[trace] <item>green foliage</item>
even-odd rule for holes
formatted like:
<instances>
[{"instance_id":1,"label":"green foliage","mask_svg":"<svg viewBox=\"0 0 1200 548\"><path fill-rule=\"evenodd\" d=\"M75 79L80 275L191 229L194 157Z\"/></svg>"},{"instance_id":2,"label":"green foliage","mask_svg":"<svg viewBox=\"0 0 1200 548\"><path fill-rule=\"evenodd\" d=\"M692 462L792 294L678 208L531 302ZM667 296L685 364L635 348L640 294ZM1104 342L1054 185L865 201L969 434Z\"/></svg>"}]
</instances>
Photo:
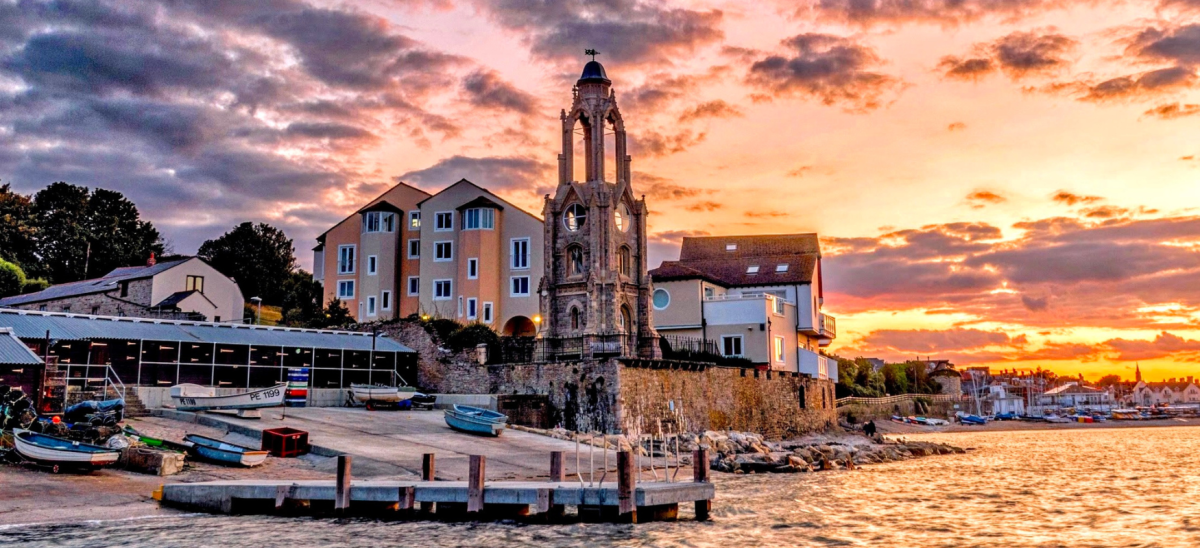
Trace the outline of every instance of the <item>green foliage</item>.
<instances>
[{"instance_id":1,"label":"green foliage","mask_svg":"<svg viewBox=\"0 0 1200 548\"><path fill-rule=\"evenodd\" d=\"M462 325L452 319L442 318L435 318L425 322L425 327L428 332L435 335L439 341L445 342L449 340L450 336L463 327Z\"/></svg>"},{"instance_id":2,"label":"green foliage","mask_svg":"<svg viewBox=\"0 0 1200 548\"><path fill-rule=\"evenodd\" d=\"M852 360L841 358L836 358L838 362L838 382L836 388L836 394L839 398L852 396L863 397L879 397L884 395L885 391L884 376L880 371L876 371L872 363L862 357Z\"/></svg>"},{"instance_id":3,"label":"green foliage","mask_svg":"<svg viewBox=\"0 0 1200 548\"><path fill-rule=\"evenodd\" d=\"M447 348L457 351L473 349L480 344L486 344L491 345L499 342L499 336L489 327L480 323L473 323L460 328L453 332L445 339Z\"/></svg>"},{"instance_id":4,"label":"green foliage","mask_svg":"<svg viewBox=\"0 0 1200 548\"><path fill-rule=\"evenodd\" d=\"M283 286L282 313L281 324L289 326L308 326L316 319L323 317L322 301L323 297L322 285L314 279L308 271L298 270L291 273L285 281Z\"/></svg>"},{"instance_id":5,"label":"green foliage","mask_svg":"<svg viewBox=\"0 0 1200 548\"><path fill-rule=\"evenodd\" d=\"M34 278L30 279L27 279L20 293L31 293L43 290L49 287L50 283L44 278Z\"/></svg>"},{"instance_id":6,"label":"green foliage","mask_svg":"<svg viewBox=\"0 0 1200 548\"><path fill-rule=\"evenodd\" d=\"M223 274L232 278L237 282L246 298L259 297L267 304L281 306L285 304L286 284L296 267L293 242L279 229L264 223L255 224L245 221L218 238L204 242L199 248L198 255Z\"/></svg>"},{"instance_id":7,"label":"green foliage","mask_svg":"<svg viewBox=\"0 0 1200 548\"><path fill-rule=\"evenodd\" d=\"M335 298L323 309L320 314L309 323L309 327L314 328L330 328L343 327L355 324L355 320L351 315L348 309L340 300Z\"/></svg>"},{"instance_id":8,"label":"green foliage","mask_svg":"<svg viewBox=\"0 0 1200 548\"><path fill-rule=\"evenodd\" d=\"M36 239L37 231L35 227L32 202L29 197L12 191L9 184L0 185L0 258L16 264L28 273L33 274L39 262L36 255Z\"/></svg>"},{"instance_id":9,"label":"green foliage","mask_svg":"<svg viewBox=\"0 0 1200 548\"><path fill-rule=\"evenodd\" d=\"M1121 384L1123 382L1121 376L1114 374L1110 374L1102 377L1095 383L1099 386L1105 388Z\"/></svg>"},{"instance_id":10,"label":"green foliage","mask_svg":"<svg viewBox=\"0 0 1200 548\"><path fill-rule=\"evenodd\" d=\"M0 297L4 297L14 295L21 293L26 280L25 272L18 265L0 258Z\"/></svg>"}]
</instances>

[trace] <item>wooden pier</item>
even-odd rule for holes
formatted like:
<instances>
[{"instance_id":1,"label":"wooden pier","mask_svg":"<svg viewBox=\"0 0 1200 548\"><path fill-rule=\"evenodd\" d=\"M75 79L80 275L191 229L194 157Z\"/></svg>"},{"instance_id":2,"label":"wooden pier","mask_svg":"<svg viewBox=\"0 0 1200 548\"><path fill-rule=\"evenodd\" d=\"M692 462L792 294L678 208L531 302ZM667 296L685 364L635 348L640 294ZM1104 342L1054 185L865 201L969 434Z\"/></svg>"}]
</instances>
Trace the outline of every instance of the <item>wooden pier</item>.
<instances>
[{"instance_id":1,"label":"wooden pier","mask_svg":"<svg viewBox=\"0 0 1200 548\"><path fill-rule=\"evenodd\" d=\"M339 456L337 480L294 481L282 480L250 480L168 484L156 495L164 505L208 512L232 514L333 514L405 519L489 520L527 517L537 521L557 522L569 519L633 523L676 518L680 503L694 503L698 520L707 520L716 488L708 481L707 452L702 450L694 453L695 472L692 481L638 483L631 453L618 452L617 481L599 482L567 481L561 476L562 453L551 455L551 481L485 481L486 458L472 455L468 481L433 481L434 455L427 455L422 480L351 480L349 456ZM564 512L568 506L578 510L572 519Z\"/></svg>"}]
</instances>

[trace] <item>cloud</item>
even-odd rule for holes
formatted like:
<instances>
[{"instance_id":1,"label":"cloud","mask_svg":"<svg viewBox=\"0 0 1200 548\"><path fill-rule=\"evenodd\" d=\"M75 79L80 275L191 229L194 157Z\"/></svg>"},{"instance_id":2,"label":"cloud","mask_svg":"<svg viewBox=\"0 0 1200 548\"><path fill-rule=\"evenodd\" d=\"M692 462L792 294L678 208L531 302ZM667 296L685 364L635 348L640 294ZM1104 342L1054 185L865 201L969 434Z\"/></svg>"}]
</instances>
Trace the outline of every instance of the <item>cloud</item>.
<instances>
[{"instance_id":1,"label":"cloud","mask_svg":"<svg viewBox=\"0 0 1200 548\"><path fill-rule=\"evenodd\" d=\"M1013 32L990 43L976 43L972 49L976 52L970 57L947 56L942 58L938 66L946 78L976 80L999 69L1014 80L1036 75L1044 75L1058 71L1070 65L1065 55L1077 47L1079 43L1072 38L1051 31Z\"/></svg>"},{"instance_id":2,"label":"cloud","mask_svg":"<svg viewBox=\"0 0 1200 548\"><path fill-rule=\"evenodd\" d=\"M962 122L954 122L947 125L947 130L951 132L962 131L966 129L967 125Z\"/></svg>"},{"instance_id":3,"label":"cloud","mask_svg":"<svg viewBox=\"0 0 1200 548\"><path fill-rule=\"evenodd\" d=\"M1129 38L1130 43L1125 53L1149 60L1167 61L1188 66L1200 64L1200 23L1195 23L1163 28L1149 27L1145 28Z\"/></svg>"},{"instance_id":4,"label":"cloud","mask_svg":"<svg viewBox=\"0 0 1200 548\"><path fill-rule=\"evenodd\" d=\"M711 201L702 201L690 205L686 208L688 211L699 212L711 212L722 208L723 204Z\"/></svg>"},{"instance_id":5,"label":"cloud","mask_svg":"<svg viewBox=\"0 0 1200 548\"><path fill-rule=\"evenodd\" d=\"M1089 196L1076 194L1065 190L1060 190L1051 197L1056 202L1065 204L1069 206L1073 206L1080 203L1089 204L1104 200L1103 198L1098 196Z\"/></svg>"},{"instance_id":6,"label":"cloud","mask_svg":"<svg viewBox=\"0 0 1200 548\"><path fill-rule=\"evenodd\" d=\"M1036 312L1046 310L1049 305L1049 296L1037 297L1026 295L1021 295L1021 302L1028 310Z\"/></svg>"},{"instance_id":7,"label":"cloud","mask_svg":"<svg viewBox=\"0 0 1200 548\"><path fill-rule=\"evenodd\" d=\"M968 194L966 200L971 203L973 208L977 209L985 207L990 204L997 204L1006 202L1007 198L994 192L985 190L978 190Z\"/></svg>"},{"instance_id":8,"label":"cloud","mask_svg":"<svg viewBox=\"0 0 1200 548\"><path fill-rule=\"evenodd\" d=\"M1103 102L1129 99L1140 100L1152 98L1191 87L1196 81L1196 75L1193 69L1180 66L1154 70L1135 75L1123 76L1103 81L1088 88L1086 92L1079 100L1094 102Z\"/></svg>"},{"instance_id":9,"label":"cloud","mask_svg":"<svg viewBox=\"0 0 1200 548\"><path fill-rule=\"evenodd\" d=\"M639 154L651 157L657 157L666 156L682 152L704 141L707 136L707 132L698 132L688 129L681 130L677 132L664 134L652 129L647 129L629 135L630 141L630 150L632 154Z\"/></svg>"},{"instance_id":10,"label":"cloud","mask_svg":"<svg viewBox=\"0 0 1200 548\"><path fill-rule=\"evenodd\" d=\"M677 201L698 196L706 191L693 187L689 187L678 184L670 179L647 173L634 171L633 178L638 189L643 192L651 200L655 202L668 202Z\"/></svg>"},{"instance_id":11,"label":"cloud","mask_svg":"<svg viewBox=\"0 0 1200 548\"><path fill-rule=\"evenodd\" d=\"M513 111L520 114L531 115L537 111L537 100L530 94L517 88L504 80L495 71L479 69L473 72L465 77L462 82L462 90L466 94L468 103L473 106L485 109Z\"/></svg>"},{"instance_id":12,"label":"cloud","mask_svg":"<svg viewBox=\"0 0 1200 548\"><path fill-rule=\"evenodd\" d=\"M1200 341L1187 339L1164 331L1160 333L1152 340L1129 340L1117 338L1106 341L1104 345L1116 353L1115 359L1121 361L1147 360L1161 358L1181 353L1192 354L1200 353Z\"/></svg>"},{"instance_id":13,"label":"cloud","mask_svg":"<svg viewBox=\"0 0 1200 548\"><path fill-rule=\"evenodd\" d=\"M872 348L884 348L899 352L918 353L924 354L954 350L965 350L998 345L1005 346L1013 344L1013 340L1008 334L998 331L986 331L975 329L954 328L945 330L880 330L872 331L861 340L860 344Z\"/></svg>"},{"instance_id":14,"label":"cloud","mask_svg":"<svg viewBox=\"0 0 1200 548\"><path fill-rule=\"evenodd\" d=\"M1200 114L1200 104L1168 103L1146 110L1142 116L1158 117L1159 119L1168 120L1186 117Z\"/></svg>"},{"instance_id":15,"label":"cloud","mask_svg":"<svg viewBox=\"0 0 1200 548\"><path fill-rule=\"evenodd\" d=\"M416 185L429 190L439 190L465 178L478 185L493 191L508 192L526 190L538 192L539 187L546 187L552 170L550 165L535 159L519 157L469 157L457 155L440 160L430 167L405 173L397 177L397 180Z\"/></svg>"},{"instance_id":16,"label":"cloud","mask_svg":"<svg viewBox=\"0 0 1200 548\"><path fill-rule=\"evenodd\" d=\"M952 56L946 56L941 59L938 66L944 72L944 76L955 79L966 80L977 80L981 77L991 73L995 70L995 66L992 60L987 58L963 58Z\"/></svg>"},{"instance_id":17,"label":"cloud","mask_svg":"<svg viewBox=\"0 0 1200 548\"><path fill-rule=\"evenodd\" d=\"M798 95L818 99L825 105L840 106L846 111L861 112L877 109L890 101L889 97L898 93L904 87L899 78L874 71L884 63L873 49L847 38L822 33L807 33L797 35L783 41L784 53L770 54L755 61L750 67L747 79L749 84L780 96Z\"/></svg>"},{"instance_id":18,"label":"cloud","mask_svg":"<svg viewBox=\"0 0 1200 548\"><path fill-rule=\"evenodd\" d=\"M795 178L803 177L805 174L814 169L814 166L810 165L802 165L788 171L786 174L789 177L797 177Z\"/></svg>"},{"instance_id":19,"label":"cloud","mask_svg":"<svg viewBox=\"0 0 1200 548\"><path fill-rule=\"evenodd\" d=\"M796 16L805 17L812 11L821 19L841 23L867 27L878 25L893 25L917 23L930 23L945 26L955 26L993 16L1003 18L1010 21L1032 16L1052 9L1080 2L1073 2L1062 0L809 0L796 10Z\"/></svg>"},{"instance_id":20,"label":"cloud","mask_svg":"<svg viewBox=\"0 0 1200 548\"><path fill-rule=\"evenodd\" d=\"M679 122L688 122L706 118L724 118L741 117L745 115L741 109L722 100L715 100L696 105L685 110L679 117Z\"/></svg>"}]
</instances>

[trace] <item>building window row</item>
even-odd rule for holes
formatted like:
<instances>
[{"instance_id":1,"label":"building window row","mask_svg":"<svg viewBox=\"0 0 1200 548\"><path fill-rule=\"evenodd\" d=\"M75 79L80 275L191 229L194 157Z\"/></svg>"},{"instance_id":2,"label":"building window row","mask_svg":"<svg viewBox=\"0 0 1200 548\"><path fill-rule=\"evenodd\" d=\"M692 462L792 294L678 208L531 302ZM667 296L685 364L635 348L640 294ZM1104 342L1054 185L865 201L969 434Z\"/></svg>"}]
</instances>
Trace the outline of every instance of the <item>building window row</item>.
<instances>
[{"instance_id":1,"label":"building window row","mask_svg":"<svg viewBox=\"0 0 1200 548\"><path fill-rule=\"evenodd\" d=\"M374 211L365 213L363 217L363 233L394 232L396 222L394 213L388 212Z\"/></svg>"},{"instance_id":2,"label":"building window row","mask_svg":"<svg viewBox=\"0 0 1200 548\"><path fill-rule=\"evenodd\" d=\"M463 230L471 230L494 229L495 221L495 210L490 208L473 208L467 209L463 212Z\"/></svg>"}]
</instances>

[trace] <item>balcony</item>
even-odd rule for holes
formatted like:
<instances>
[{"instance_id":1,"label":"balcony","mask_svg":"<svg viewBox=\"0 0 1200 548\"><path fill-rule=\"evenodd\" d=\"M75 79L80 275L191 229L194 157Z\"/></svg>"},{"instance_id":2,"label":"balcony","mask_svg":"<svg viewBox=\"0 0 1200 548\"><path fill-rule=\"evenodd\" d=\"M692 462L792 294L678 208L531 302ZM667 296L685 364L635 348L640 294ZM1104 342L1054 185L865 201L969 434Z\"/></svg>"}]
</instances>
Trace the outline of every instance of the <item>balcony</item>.
<instances>
[{"instance_id":1,"label":"balcony","mask_svg":"<svg viewBox=\"0 0 1200 548\"><path fill-rule=\"evenodd\" d=\"M799 359L798 372L813 378L824 379L837 379L837 361L808 350L799 349Z\"/></svg>"},{"instance_id":2,"label":"balcony","mask_svg":"<svg viewBox=\"0 0 1200 548\"><path fill-rule=\"evenodd\" d=\"M836 337L836 318L823 313L819 315L818 335L821 339L820 346L826 346L832 342Z\"/></svg>"}]
</instances>

